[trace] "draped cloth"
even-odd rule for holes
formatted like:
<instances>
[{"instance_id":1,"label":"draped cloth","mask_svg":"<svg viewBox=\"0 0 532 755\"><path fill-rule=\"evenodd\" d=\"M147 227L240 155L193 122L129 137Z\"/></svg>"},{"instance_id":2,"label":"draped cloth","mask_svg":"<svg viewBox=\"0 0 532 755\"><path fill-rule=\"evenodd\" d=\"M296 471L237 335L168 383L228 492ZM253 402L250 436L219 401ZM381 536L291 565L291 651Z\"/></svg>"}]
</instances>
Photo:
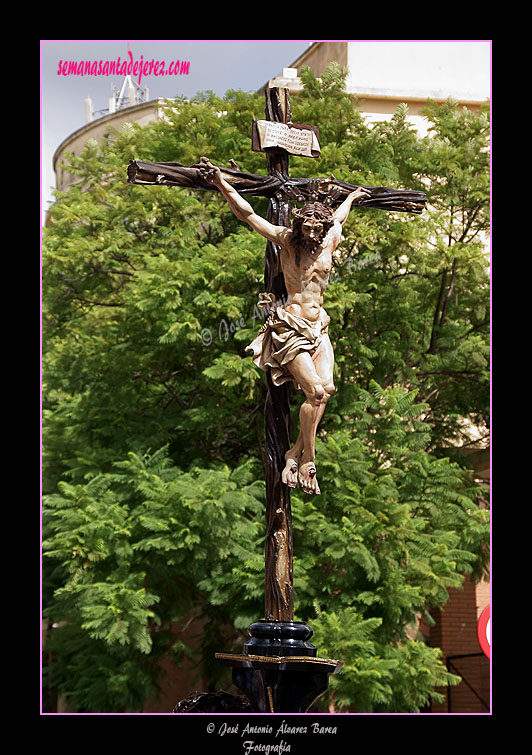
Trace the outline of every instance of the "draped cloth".
<instances>
[{"instance_id":1,"label":"draped cloth","mask_svg":"<svg viewBox=\"0 0 532 755\"><path fill-rule=\"evenodd\" d=\"M331 318L322 307L320 317L315 323L284 310L282 306L277 306L270 314L254 340L246 347L246 351L252 352L254 363L265 372L270 367L272 381L277 387L290 380L297 384L287 366L299 353L308 352L311 356L318 350ZM273 302L268 294L260 294L258 306L262 308Z\"/></svg>"}]
</instances>

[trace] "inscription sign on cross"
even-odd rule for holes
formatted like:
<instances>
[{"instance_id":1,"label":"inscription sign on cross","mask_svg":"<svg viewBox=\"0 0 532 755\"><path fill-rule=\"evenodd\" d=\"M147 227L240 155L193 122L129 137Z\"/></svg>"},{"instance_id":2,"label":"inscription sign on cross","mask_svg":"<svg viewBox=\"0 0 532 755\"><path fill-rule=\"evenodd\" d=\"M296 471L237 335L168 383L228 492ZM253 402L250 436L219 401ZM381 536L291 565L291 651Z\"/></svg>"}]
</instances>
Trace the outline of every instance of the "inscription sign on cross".
<instances>
[{"instance_id":1,"label":"inscription sign on cross","mask_svg":"<svg viewBox=\"0 0 532 755\"><path fill-rule=\"evenodd\" d=\"M252 151L284 151L293 155L300 155L315 158L319 157L320 151L318 139L319 131L317 127L310 127L297 124L286 124L264 120L260 121L253 121L252 134Z\"/></svg>"},{"instance_id":2,"label":"inscription sign on cross","mask_svg":"<svg viewBox=\"0 0 532 755\"><path fill-rule=\"evenodd\" d=\"M220 191L235 214L266 238L264 277L265 292L260 295L259 306L269 307L269 315L257 337L248 348L253 354L254 362L265 371L268 390L265 407L266 468L265 621L293 622L293 561L290 489L300 484L306 494L320 494L316 471L314 443L317 427L334 387L332 377L334 354L328 334L329 319L322 305L332 263L332 253L341 239L341 230L353 203L360 207L421 214L427 200L423 192L379 187L354 185L330 178L295 178L289 176L289 155L294 154L318 157L318 127L292 124L288 89L266 89L266 119L252 123L252 149L266 152L267 176L247 173L239 168L213 166L205 157L196 165L186 167L178 163L130 161L127 181L137 184L174 186ZM290 445L290 384L300 385L306 397L300 412L300 431L294 446ZM245 196L263 196L270 199L266 220L255 214ZM302 208L291 211L290 201L307 203Z\"/></svg>"}]
</instances>

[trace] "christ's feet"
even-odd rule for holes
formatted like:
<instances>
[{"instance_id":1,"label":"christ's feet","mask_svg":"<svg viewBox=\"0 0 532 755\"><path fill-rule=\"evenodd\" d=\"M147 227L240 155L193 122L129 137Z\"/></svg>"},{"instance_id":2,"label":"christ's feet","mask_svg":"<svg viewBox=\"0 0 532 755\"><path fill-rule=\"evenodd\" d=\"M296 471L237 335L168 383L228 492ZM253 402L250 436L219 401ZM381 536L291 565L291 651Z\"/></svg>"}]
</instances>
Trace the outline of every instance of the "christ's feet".
<instances>
[{"instance_id":1,"label":"christ's feet","mask_svg":"<svg viewBox=\"0 0 532 755\"><path fill-rule=\"evenodd\" d=\"M303 489L306 493L319 495L321 493L316 476L316 468L313 460L300 465L299 470L299 481Z\"/></svg>"},{"instance_id":2,"label":"christ's feet","mask_svg":"<svg viewBox=\"0 0 532 755\"><path fill-rule=\"evenodd\" d=\"M282 482L288 485L289 487L294 488L297 486L298 478L297 479L298 467L298 463L296 459L290 456L290 452L288 452L285 457L286 464L284 469L282 473Z\"/></svg>"}]
</instances>

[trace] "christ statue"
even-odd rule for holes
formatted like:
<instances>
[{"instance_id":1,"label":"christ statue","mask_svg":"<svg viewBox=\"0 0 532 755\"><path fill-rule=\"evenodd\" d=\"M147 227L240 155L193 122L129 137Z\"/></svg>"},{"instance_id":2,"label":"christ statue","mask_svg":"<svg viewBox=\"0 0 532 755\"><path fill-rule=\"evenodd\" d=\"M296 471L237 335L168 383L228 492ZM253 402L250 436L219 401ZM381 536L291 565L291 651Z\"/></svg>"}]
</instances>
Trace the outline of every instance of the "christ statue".
<instances>
[{"instance_id":1,"label":"christ statue","mask_svg":"<svg viewBox=\"0 0 532 755\"><path fill-rule=\"evenodd\" d=\"M264 371L270 370L271 380L278 386L290 380L304 392L305 399L300 409L300 430L295 443L285 454L282 482L292 488L300 484L305 493L320 494L315 461L315 438L318 425L324 413L326 405L335 390L333 379L334 353L328 333L330 318L323 307L323 295L328 283L332 265L332 255L342 238L342 229L352 205L371 196L362 186L349 193L345 200L334 210L319 202L312 202L292 211L293 218L292 227L274 225L256 213L250 204L223 178L220 169L202 157L200 171L202 176L219 189L236 216L265 238L279 247L281 267L284 277L288 299L280 305L273 294L259 294L259 306L269 309L269 314L255 339L246 349L252 353L254 363Z\"/></svg>"}]
</instances>

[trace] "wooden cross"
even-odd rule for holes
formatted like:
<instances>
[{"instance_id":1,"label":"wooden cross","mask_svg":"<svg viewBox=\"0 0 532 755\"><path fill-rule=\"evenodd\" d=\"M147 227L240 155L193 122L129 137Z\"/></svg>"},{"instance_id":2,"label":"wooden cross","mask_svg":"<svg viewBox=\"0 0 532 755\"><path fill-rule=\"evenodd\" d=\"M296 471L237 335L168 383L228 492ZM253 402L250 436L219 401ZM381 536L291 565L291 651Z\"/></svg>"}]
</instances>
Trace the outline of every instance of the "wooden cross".
<instances>
[{"instance_id":1,"label":"wooden cross","mask_svg":"<svg viewBox=\"0 0 532 755\"><path fill-rule=\"evenodd\" d=\"M285 454L290 445L290 423L289 382L275 387L268 369L267 376L268 391L265 407L266 467L265 620L293 622L293 553L290 490L280 479L285 463ZM330 206L338 205L358 186L336 180L332 175L329 179L290 178L289 173L289 154L285 149L266 150L267 176L247 173L236 167L220 167L223 178L243 195L269 197L268 220L275 225L290 227L290 198L305 202L327 200ZM179 186L194 189L219 190L202 177L198 165L186 167L178 163L153 163L131 160L128 169L128 181L137 184ZM423 192L364 186L371 196L361 201L356 207L368 207L420 214L425 206L426 196ZM274 294L277 301L285 300L287 295L278 247L268 240L266 247L264 277L265 291ZM266 90L266 121L292 126L288 89L270 88Z\"/></svg>"}]
</instances>

